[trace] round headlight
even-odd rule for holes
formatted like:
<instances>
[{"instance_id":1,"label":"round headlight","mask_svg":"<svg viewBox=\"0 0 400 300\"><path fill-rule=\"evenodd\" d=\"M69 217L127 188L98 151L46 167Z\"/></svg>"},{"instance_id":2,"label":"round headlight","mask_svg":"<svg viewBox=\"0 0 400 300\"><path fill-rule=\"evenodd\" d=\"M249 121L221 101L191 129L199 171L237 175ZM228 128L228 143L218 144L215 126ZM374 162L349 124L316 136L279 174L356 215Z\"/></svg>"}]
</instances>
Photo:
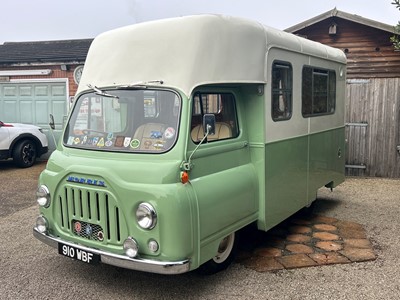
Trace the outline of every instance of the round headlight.
<instances>
[{"instance_id":1,"label":"round headlight","mask_svg":"<svg viewBox=\"0 0 400 300\"><path fill-rule=\"evenodd\" d=\"M124 241L124 242L123 246L125 254L130 257L133 258L137 256L138 252L138 245L136 241L133 238L129 237Z\"/></svg>"},{"instance_id":2,"label":"round headlight","mask_svg":"<svg viewBox=\"0 0 400 300\"><path fill-rule=\"evenodd\" d=\"M46 219L41 215L36 219L36 226L37 230L41 233L46 233L47 231L48 223Z\"/></svg>"},{"instance_id":3,"label":"round headlight","mask_svg":"<svg viewBox=\"0 0 400 300\"><path fill-rule=\"evenodd\" d=\"M157 215L155 210L150 204L146 203L141 203L138 207L136 213L137 223L138 221L139 226L145 229L152 229L156 225L157 219Z\"/></svg>"},{"instance_id":4,"label":"round headlight","mask_svg":"<svg viewBox=\"0 0 400 300\"><path fill-rule=\"evenodd\" d=\"M36 193L37 201L39 205L46 208L50 206L51 199L49 190L46 185L43 185L39 186Z\"/></svg>"}]
</instances>

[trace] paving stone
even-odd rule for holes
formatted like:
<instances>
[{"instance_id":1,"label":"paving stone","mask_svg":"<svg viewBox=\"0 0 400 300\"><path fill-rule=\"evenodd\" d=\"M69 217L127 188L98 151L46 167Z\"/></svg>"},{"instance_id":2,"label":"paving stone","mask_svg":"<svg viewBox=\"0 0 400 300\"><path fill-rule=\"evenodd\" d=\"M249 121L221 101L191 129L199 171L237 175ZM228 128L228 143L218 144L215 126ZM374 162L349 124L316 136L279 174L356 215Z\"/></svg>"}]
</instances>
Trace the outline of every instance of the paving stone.
<instances>
[{"instance_id":1,"label":"paving stone","mask_svg":"<svg viewBox=\"0 0 400 300\"><path fill-rule=\"evenodd\" d=\"M350 229L355 230L364 230L364 227L360 224L354 222L346 221L341 221L341 220L337 222L336 226L341 229L342 228Z\"/></svg>"},{"instance_id":2,"label":"paving stone","mask_svg":"<svg viewBox=\"0 0 400 300\"><path fill-rule=\"evenodd\" d=\"M314 232L312 236L315 238L326 241L337 240L339 240L340 239L338 235L327 232Z\"/></svg>"},{"instance_id":3,"label":"paving stone","mask_svg":"<svg viewBox=\"0 0 400 300\"><path fill-rule=\"evenodd\" d=\"M303 226L297 225L298 226L293 226L289 227L289 231L292 233L296 234L300 234L311 233L312 229L311 228L307 226Z\"/></svg>"},{"instance_id":4,"label":"paving stone","mask_svg":"<svg viewBox=\"0 0 400 300\"><path fill-rule=\"evenodd\" d=\"M370 241L367 239L344 239L344 245L345 247L354 248L363 248L367 249L372 247Z\"/></svg>"},{"instance_id":5,"label":"paving stone","mask_svg":"<svg viewBox=\"0 0 400 300\"><path fill-rule=\"evenodd\" d=\"M299 243L309 243L311 241L311 237L307 235L301 234L291 234L286 237L287 241L289 241Z\"/></svg>"},{"instance_id":6,"label":"paving stone","mask_svg":"<svg viewBox=\"0 0 400 300\"><path fill-rule=\"evenodd\" d=\"M343 247L341 244L331 241L320 241L316 243L315 246L325 251L338 251L343 249Z\"/></svg>"},{"instance_id":7,"label":"paving stone","mask_svg":"<svg viewBox=\"0 0 400 300\"><path fill-rule=\"evenodd\" d=\"M314 250L310 247L303 244L291 244L286 246L286 250L287 250L293 253L302 253L307 254L314 253Z\"/></svg>"},{"instance_id":8,"label":"paving stone","mask_svg":"<svg viewBox=\"0 0 400 300\"><path fill-rule=\"evenodd\" d=\"M284 266L278 262L278 261L273 258L269 257L270 258L264 257L253 257L241 263L245 266L252 269L256 271L261 272L275 271L284 269Z\"/></svg>"},{"instance_id":9,"label":"paving stone","mask_svg":"<svg viewBox=\"0 0 400 300\"><path fill-rule=\"evenodd\" d=\"M318 253L310 254L309 256L320 265L335 264L339 264L350 263L351 261L342 255L336 252L326 252L324 253Z\"/></svg>"},{"instance_id":10,"label":"paving stone","mask_svg":"<svg viewBox=\"0 0 400 300\"><path fill-rule=\"evenodd\" d=\"M335 226L327 224L316 224L312 227L314 227L314 229L321 231L329 231L329 232L333 231L337 231L338 228Z\"/></svg>"},{"instance_id":11,"label":"paving stone","mask_svg":"<svg viewBox=\"0 0 400 300\"><path fill-rule=\"evenodd\" d=\"M336 224L339 230L342 237L342 238L347 239L366 239L366 235L364 227L360 224L352 222L346 221L340 221Z\"/></svg>"},{"instance_id":12,"label":"paving stone","mask_svg":"<svg viewBox=\"0 0 400 300\"><path fill-rule=\"evenodd\" d=\"M367 239L366 234L364 229L353 228L347 227L343 227L339 229L341 237L344 239Z\"/></svg>"},{"instance_id":13,"label":"paving stone","mask_svg":"<svg viewBox=\"0 0 400 300\"><path fill-rule=\"evenodd\" d=\"M286 268L289 269L305 267L315 266L319 265L316 262L306 255L304 254L292 254L294 255L289 255L278 258L275 259Z\"/></svg>"},{"instance_id":14,"label":"paving stone","mask_svg":"<svg viewBox=\"0 0 400 300\"><path fill-rule=\"evenodd\" d=\"M337 219L332 217L328 217L324 216L315 215L311 218L311 222L316 223L321 223L332 224L337 222L339 220Z\"/></svg>"},{"instance_id":15,"label":"paving stone","mask_svg":"<svg viewBox=\"0 0 400 300\"><path fill-rule=\"evenodd\" d=\"M277 257L282 256L282 250L277 248L271 247L268 247L264 248L259 248L254 251L254 254L263 257Z\"/></svg>"},{"instance_id":16,"label":"paving stone","mask_svg":"<svg viewBox=\"0 0 400 300\"><path fill-rule=\"evenodd\" d=\"M364 261L375 260L376 256L373 250L371 249L350 248L349 248L347 248L342 251L338 252L343 255L353 262L359 262Z\"/></svg>"}]
</instances>

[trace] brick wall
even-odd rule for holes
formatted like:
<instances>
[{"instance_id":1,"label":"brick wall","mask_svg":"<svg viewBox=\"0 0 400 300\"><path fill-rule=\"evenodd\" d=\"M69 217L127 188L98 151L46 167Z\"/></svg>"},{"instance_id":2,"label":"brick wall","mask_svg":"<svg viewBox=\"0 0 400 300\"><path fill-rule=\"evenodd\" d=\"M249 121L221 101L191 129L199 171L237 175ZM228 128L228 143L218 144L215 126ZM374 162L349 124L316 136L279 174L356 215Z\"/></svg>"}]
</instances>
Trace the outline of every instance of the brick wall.
<instances>
[{"instance_id":1,"label":"brick wall","mask_svg":"<svg viewBox=\"0 0 400 300\"><path fill-rule=\"evenodd\" d=\"M60 64L56 65L48 65L32 66L6 67L0 67L0 71L19 70L23 70L46 69L50 69L52 70L51 74L47 75L33 76L9 76L10 80L21 79L46 79L63 78L68 78L68 87L70 96L74 96L77 90L77 85L74 80L73 76L75 68L79 65L67 65L67 70L65 71L61 70L61 65Z\"/></svg>"}]
</instances>

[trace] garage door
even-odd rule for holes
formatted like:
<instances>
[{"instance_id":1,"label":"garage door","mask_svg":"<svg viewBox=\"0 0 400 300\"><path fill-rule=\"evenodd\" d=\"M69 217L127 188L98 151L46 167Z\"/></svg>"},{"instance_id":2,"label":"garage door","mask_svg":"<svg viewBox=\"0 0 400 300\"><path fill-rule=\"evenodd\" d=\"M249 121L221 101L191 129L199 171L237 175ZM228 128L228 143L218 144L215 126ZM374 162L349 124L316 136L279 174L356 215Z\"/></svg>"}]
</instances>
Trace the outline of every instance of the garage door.
<instances>
[{"instance_id":1,"label":"garage door","mask_svg":"<svg viewBox=\"0 0 400 300\"><path fill-rule=\"evenodd\" d=\"M0 120L5 122L24 123L37 125L43 128L48 138L50 151L55 149L54 143L49 131L49 114L53 114L56 122L57 128L56 137L58 139L62 125L63 116L67 114L67 89L65 80L57 82L14 82L0 83Z\"/></svg>"}]
</instances>

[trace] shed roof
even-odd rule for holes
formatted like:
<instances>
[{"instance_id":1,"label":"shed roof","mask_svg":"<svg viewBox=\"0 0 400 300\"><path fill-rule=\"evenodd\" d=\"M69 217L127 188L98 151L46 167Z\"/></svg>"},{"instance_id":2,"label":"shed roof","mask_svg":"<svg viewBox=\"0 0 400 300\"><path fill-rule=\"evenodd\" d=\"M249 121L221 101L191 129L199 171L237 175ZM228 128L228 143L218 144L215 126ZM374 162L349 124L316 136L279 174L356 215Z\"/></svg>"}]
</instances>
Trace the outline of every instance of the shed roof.
<instances>
[{"instance_id":1,"label":"shed roof","mask_svg":"<svg viewBox=\"0 0 400 300\"><path fill-rule=\"evenodd\" d=\"M13 64L40 63L84 62L86 58L88 50L93 40L94 39L77 39L73 40L38 41L30 42L6 42L0 46L0 64L7 65Z\"/></svg>"},{"instance_id":2,"label":"shed roof","mask_svg":"<svg viewBox=\"0 0 400 300\"><path fill-rule=\"evenodd\" d=\"M285 29L286 32L294 33L302 29L332 17L336 17L364 25L378 29L392 33L394 33L394 26L383 23L373 20L359 16L355 14L352 14L338 10L335 8L305 21Z\"/></svg>"}]
</instances>

